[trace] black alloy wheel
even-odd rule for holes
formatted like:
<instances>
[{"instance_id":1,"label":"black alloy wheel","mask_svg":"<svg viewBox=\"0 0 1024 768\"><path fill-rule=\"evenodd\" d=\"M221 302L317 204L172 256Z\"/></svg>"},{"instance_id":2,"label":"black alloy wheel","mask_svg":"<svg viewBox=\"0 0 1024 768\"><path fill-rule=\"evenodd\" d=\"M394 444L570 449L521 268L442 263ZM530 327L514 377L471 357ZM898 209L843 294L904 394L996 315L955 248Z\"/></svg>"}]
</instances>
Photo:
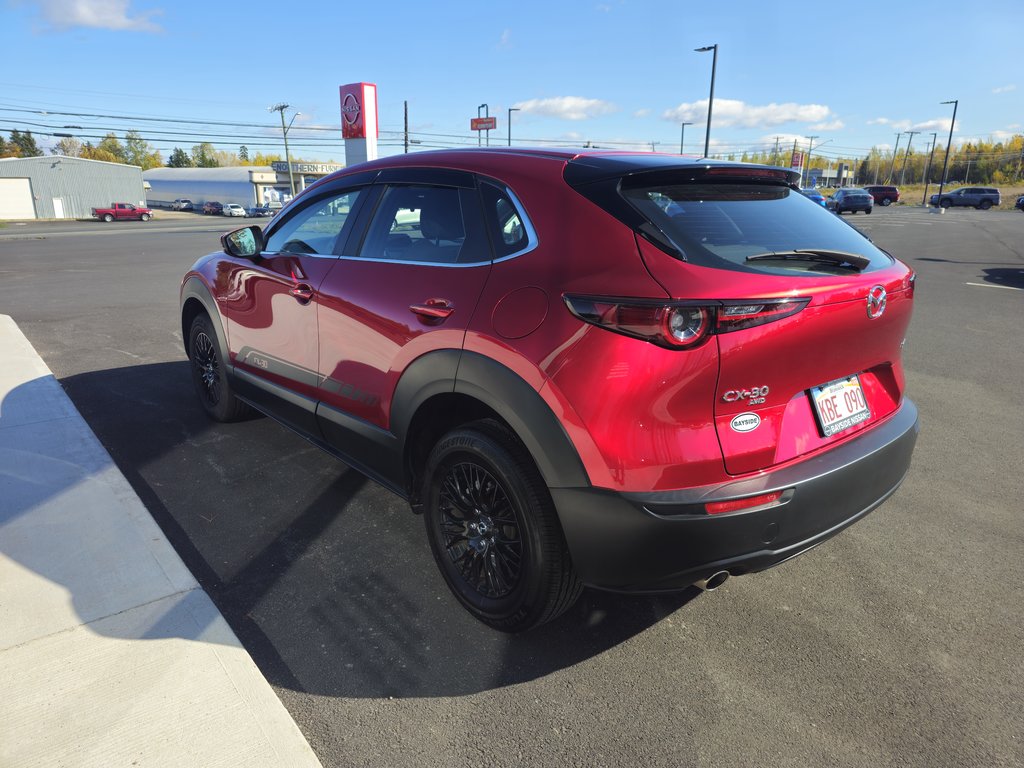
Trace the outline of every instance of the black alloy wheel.
<instances>
[{"instance_id":1,"label":"black alloy wheel","mask_svg":"<svg viewBox=\"0 0 1024 768\"><path fill-rule=\"evenodd\" d=\"M204 314L200 314L194 320L190 329L188 350L194 387L204 409L212 419L222 422L236 421L250 415L253 410L235 396L228 380L225 366L218 346L216 334L209 318Z\"/></svg>"},{"instance_id":2,"label":"black alloy wheel","mask_svg":"<svg viewBox=\"0 0 1024 768\"><path fill-rule=\"evenodd\" d=\"M494 628L508 632L524 631L553 619L573 605L583 588L575 573L549 492L524 446L503 424L487 419L449 432L434 447L426 464L423 493L425 525L434 558L451 592L474 617Z\"/></svg>"}]
</instances>

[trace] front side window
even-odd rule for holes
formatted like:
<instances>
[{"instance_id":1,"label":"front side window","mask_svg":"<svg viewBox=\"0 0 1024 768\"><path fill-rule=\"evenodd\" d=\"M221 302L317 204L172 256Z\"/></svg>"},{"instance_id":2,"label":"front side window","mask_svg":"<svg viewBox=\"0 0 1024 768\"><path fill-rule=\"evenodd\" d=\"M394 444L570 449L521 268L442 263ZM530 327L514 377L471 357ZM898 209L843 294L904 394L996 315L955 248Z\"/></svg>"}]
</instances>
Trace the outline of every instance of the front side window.
<instances>
[{"instance_id":1,"label":"front side window","mask_svg":"<svg viewBox=\"0 0 1024 768\"><path fill-rule=\"evenodd\" d=\"M474 189L410 184L387 186L372 219L360 256L367 258L428 264L455 264L478 263L490 260L480 225Z\"/></svg>"},{"instance_id":2,"label":"front side window","mask_svg":"<svg viewBox=\"0 0 1024 768\"><path fill-rule=\"evenodd\" d=\"M269 237L265 251L272 252L303 254L334 255L340 252L336 249L344 242L342 234L347 234L346 225L362 191L356 189L319 197L290 217L274 230Z\"/></svg>"}]
</instances>

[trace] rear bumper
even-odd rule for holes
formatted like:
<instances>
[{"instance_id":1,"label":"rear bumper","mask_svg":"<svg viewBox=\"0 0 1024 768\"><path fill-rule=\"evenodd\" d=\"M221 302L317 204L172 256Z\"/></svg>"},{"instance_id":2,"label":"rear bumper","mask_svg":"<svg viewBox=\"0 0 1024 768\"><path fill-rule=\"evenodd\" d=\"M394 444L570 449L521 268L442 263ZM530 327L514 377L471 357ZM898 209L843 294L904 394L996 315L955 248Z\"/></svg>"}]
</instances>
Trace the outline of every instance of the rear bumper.
<instances>
[{"instance_id":1,"label":"rear bumper","mask_svg":"<svg viewBox=\"0 0 1024 768\"><path fill-rule=\"evenodd\" d=\"M884 423L835 448L779 470L716 485L658 493L626 494L595 488L551 489L576 569L587 585L617 591L657 592L682 589L723 569L734 575L764 570L798 555L824 541L871 512L896 491L908 471L919 428L918 413L913 403L905 399L897 412ZM788 502L765 510L710 516L703 513L704 503L792 488Z\"/></svg>"}]
</instances>

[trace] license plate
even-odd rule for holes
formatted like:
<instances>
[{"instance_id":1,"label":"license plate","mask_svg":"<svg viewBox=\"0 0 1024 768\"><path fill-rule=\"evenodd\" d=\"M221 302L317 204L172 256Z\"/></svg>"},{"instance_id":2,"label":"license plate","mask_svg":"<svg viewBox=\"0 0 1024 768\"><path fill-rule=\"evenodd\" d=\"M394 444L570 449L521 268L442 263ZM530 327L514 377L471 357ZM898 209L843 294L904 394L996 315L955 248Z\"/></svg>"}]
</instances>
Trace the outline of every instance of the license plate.
<instances>
[{"instance_id":1,"label":"license plate","mask_svg":"<svg viewBox=\"0 0 1024 768\"><path fill-rule=\"evenodd\" d=\"M870 410L866 402L858 376L854 375L847 378L831 382L811 389L810 394L822 433L826 437L842 432L870 418Z\"/></svg>"}]
</instances>

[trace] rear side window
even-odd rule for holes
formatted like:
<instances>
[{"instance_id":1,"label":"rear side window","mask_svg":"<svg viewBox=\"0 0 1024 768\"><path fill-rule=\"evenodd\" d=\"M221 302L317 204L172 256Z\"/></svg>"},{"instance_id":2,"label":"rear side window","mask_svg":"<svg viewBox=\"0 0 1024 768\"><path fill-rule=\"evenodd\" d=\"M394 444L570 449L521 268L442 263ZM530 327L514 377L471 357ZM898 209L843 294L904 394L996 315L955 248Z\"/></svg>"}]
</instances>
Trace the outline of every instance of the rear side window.
<instances>
[{"instance_id":1,"label":"rear side window","mask_svg":"<svg viewBox=\"0 0 1024 768\"><path fill-rule=\"evenodd\" d=\"M490 183L482 183L481 188L486 224L497 259L505 258L525 252L536 244L531 224L508 191Z\"/></svg>"},{"instance_id":2,"label":"rear side window","mask_svg":"<svg viewBox=\"0 0 1024 768\"><path fill-rule=\"evenodd\" d=\"M741 271L791 274L795 271L812 274L830 270L826 265L811 262L747 261L749 257L797 250L820 249L858 254L870 260L866 271L890 265L892 261L854 228L799 193L785 186L736 183L673 183L644 184L642 179L622 182L621 193L648 221L665 234L686 260L700 265Z\"/></svg>"},{"instance_id":3,"label":"rear side window","mask_svg":"<svg viewBox=\"0 0 1024 768\"><path fill-rule=\"evenodd\" d=\"M360 257L428 264L464 264L491 261L483 229L475 190L454 187L423 185L390 185L385 190L372 219Z\"/></svg>"}]
</instances>

